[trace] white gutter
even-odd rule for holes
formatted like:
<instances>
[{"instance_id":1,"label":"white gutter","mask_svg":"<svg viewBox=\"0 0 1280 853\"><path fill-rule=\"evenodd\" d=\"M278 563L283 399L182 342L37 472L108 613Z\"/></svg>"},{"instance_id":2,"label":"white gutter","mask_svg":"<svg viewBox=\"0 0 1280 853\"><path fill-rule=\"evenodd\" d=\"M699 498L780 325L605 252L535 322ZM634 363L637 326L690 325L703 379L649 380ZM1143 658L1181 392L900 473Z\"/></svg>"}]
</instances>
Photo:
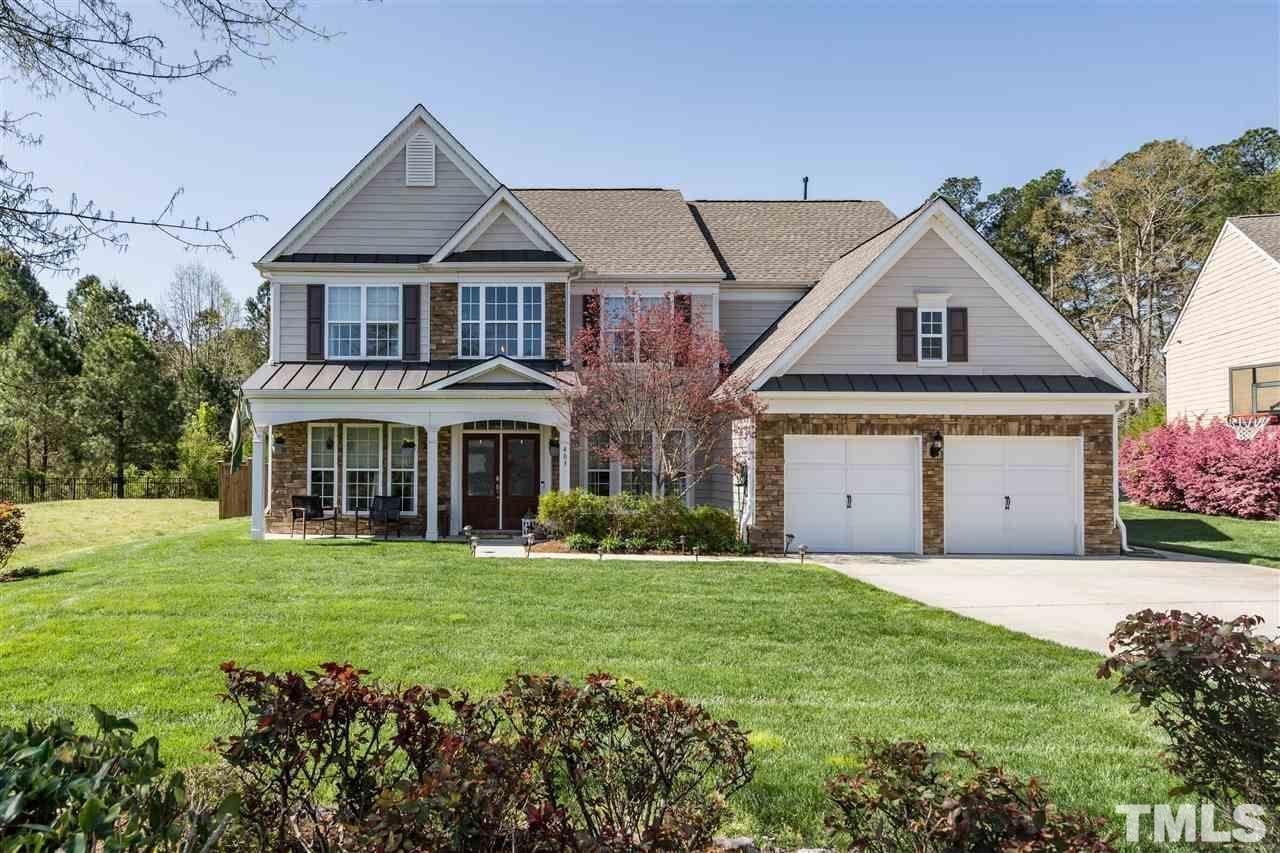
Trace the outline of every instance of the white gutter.
<instances>
[{"instance_id":1,"label":"white gutter","mask_svg":"<svg viewBox=\"0 0 1280 853\"><path fill-rule=\"evenodd\" d=\"M1122 553L1131 553L1127 538L1127 529L1121 517L1120 510L1120 495L1118 471L1119 463L1118 457L1119 435L1119 416L1125 404L1118 402L1113 417L1113 499L1114 521L1120 533Z\"/></svg>"}]
</instances>

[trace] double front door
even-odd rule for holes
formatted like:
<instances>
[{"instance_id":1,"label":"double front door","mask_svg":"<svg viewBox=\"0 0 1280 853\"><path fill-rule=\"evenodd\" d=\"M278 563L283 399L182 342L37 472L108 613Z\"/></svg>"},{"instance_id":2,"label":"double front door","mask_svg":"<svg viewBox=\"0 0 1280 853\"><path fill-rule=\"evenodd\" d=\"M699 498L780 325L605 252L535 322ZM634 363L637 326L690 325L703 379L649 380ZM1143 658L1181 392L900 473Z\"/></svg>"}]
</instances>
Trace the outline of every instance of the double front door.
<instances>
[{"instance_id":1,"label":"double front door","mask_svg":"<svg viewBox=\"0 0 1280 853\"><path fill-rule=\"evenodd\" d=\"M462 439L463 523L479 530L519 529L522 518L528 513L536 514L540 489L539 434L464 433Z\"/></svg>"}]
</instances>

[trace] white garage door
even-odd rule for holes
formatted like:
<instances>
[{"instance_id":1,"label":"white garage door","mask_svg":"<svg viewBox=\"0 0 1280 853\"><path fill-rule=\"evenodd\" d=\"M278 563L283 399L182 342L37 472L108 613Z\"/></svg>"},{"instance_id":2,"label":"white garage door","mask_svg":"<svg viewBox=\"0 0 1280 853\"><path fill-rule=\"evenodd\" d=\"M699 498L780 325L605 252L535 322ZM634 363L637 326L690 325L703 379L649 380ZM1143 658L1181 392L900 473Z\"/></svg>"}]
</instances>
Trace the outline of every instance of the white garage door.
<instances>
[{"instance_id":1,"label":"white garage door","mask_svg":"<svg viewBox=\"0 0 1280 853\"><path fill-rule=\"evenodd\" d=\"M1009 438L947 437L944 442L945 520L945 550L954 553L1077 554L1082 502L1077 481L1081 454L1078 438Z\"/></svg>"},{"instance_id":2,"label":"white garage door","mask_svg":"<svg viewBox=\"0 0 1280 853\"><path fill-rule=\"evenodd\" d=\"M860 437L786 436L784 440L785 480L785 532L795 534L794 548L804 544L812 551L886 553L911 553L919 551L917 531L920 517L918 501L920 443L917 437Z\"/></svg>"}]
</instances>

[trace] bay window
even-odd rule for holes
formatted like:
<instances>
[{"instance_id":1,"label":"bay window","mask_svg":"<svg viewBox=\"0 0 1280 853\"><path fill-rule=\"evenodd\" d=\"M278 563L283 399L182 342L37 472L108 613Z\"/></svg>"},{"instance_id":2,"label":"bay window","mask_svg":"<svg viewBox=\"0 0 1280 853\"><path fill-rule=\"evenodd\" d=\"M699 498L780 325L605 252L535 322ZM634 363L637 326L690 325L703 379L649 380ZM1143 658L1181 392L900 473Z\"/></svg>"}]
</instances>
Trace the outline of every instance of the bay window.
<instances>
[{"instance_id":1,"label":"bay window","mask_svg":"<svg viewBox=\"0 0 1280 853\"><path fill-rule=\"evenodd\" d=\"M401 353L401 288L397 285L328 285L326 289L326 350L328 358L342 359L349 358L399 358Z\"/></svg>"},{"instance_id":2,"label":"bay window","mask_svg":"<svg viewBox=\"0 0 1280 853\"><path fill-rule=\"evenodd\" d=\"M369 509L372 497L381 492L381 441L382 429L380 425L349 425L344 426L343 464L344 472L344 512L352 512Z\"/></svg>"},{"instance_id":3,"label":"bay window","mask_svg":"<svg viewBox=\"0 0 1280 853\"><path fill-rule=\"evenodd\" d=\"M388 427L388 460L389 494L400 499L401 511L408 514L416 514L417 440L417 428L412 426L392 425Z\"/></svg>"},{"instance_id":4,"label":"bay window","mask_svg":"<svg viewBox=\"0 0 1280 853\"><path fill-rule=\"evenodd\" d=\"M542 285L462 285L459 289L459 356L467 359L503 355L513 358L542 358L544 350L544 302Z\"/></svg>"}]
</instances>

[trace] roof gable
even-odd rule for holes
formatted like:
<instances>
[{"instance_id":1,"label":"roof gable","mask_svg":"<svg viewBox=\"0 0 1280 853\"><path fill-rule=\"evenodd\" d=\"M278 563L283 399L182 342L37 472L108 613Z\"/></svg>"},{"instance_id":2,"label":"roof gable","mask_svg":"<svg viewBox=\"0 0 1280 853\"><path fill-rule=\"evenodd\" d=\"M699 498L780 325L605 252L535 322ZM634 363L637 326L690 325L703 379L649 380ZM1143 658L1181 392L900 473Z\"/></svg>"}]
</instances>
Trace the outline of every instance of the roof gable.
<instances>
[{"instance_id":1,"label":"roof gable","mask_svg":"<svg viewBox=\"0 0 1280 853\"><path fill-rule=\"evenodd\" d=\"M435 253L432 262L441 262L463 252L549 252L568 262L578 262L578 257L530 211L528 207L506 187L498 187L487 200L466 219Z\"/></svg>"},{"instance_id":2,"label":"roof gable","mask_svg":"<svg viewBox=\"0 0 1280 853\"><path fill-rule=\"evenodd\" d=\"M772 333L733 370L728 382L760 389L768 379L785 374L897 261L927 233L936 233L997 291L1079 375L1100 377L1130 393L1136 392L1131 383L992 248L949 204L937 197L833 262L810 292L779 323Z\"/></svg>"},{"instance_id":3,"label":"roof gable","mask_svg":"<svg viewBox=\"0 0 1280 853\"><path fill-rule=\"evenodd\" d=\"M1280 213L1253 215L1232 217L1227 220L1229 224L1235 227L1275 262L1280 263Z\"/></svg>"},{"instance_id":4,"label":"roof gable","mask_svg":"<svg viewBox=\"0 0 1280 853\"><path fill-rule=\"evenodd\" d=\"M389 203L394 206L405 206L420 219L425 215L423 208L438 204L450 209L443 218L446 222L455 217L444 230L449 231L473 212L483 199L498 188L499 182L433 115L420 104L412 110L296 223L259 261L268 263L277 257L304 251L317 252L432 252L444 238L425 233L417 246L370 246L370 235L359 235L360 246L337 248L332 238L347 239L331 228L330 240L312 240L377 178L381 177L387 188L398 187L404 193L394 193ZM409 140L424 134L434 144L436 170L432 186L405 186L405 147ZM412 225L415 215L405 216L401 210L396 221ZM366 194L366 200L377 207L375 200Z\"/></svg>"},{"instance_id":5,"label":"roof gable","mask_svg":"<svg viewBox=\"0 0 1280 853\"><path fill-rule=\"evenodd\" d=\"M425 386L429 390L440 390L456 386L488 387L492 385L510 385L514 387L532 383L550 390L557 388L561 383L556 377L505 356L495 356L477 363L472 367L449 375Z\"/></svg>"}]
</instances>

